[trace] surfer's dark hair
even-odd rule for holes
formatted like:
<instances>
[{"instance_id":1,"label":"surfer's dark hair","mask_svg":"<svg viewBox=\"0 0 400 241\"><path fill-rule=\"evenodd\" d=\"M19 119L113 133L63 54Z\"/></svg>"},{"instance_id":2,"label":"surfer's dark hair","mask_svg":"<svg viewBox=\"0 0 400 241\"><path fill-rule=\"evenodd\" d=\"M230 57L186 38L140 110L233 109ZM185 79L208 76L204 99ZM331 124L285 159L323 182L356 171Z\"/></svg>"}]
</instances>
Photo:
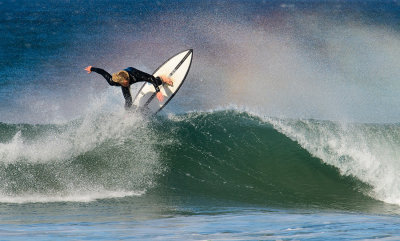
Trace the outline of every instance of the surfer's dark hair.
<instances>
[{"instance_id":1,"label":"surfer's dark hair","mask_svg":"<svg viewBox=\"0 0 400 241\"><path fill-rule=\"evenodd\" d=\"M121 83L125 80L129 80L129 75L127 71L121 70L123 71L116 72L118 73L113 73L112 76L112 80L117 83Z\"/></svg>"}]
</instances>

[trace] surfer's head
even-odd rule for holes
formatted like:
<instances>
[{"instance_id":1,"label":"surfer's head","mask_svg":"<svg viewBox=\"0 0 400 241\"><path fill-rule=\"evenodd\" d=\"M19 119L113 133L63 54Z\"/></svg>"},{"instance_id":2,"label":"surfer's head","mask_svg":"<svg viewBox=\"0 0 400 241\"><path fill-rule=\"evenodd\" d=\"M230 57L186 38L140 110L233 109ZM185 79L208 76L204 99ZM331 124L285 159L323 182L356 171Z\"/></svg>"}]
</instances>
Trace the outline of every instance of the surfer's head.
<instances>
[{"instance_id":1,"label":"surfer's head","mask_svg":"<svg viewBox=\"0 0 400 241\"><path fill-rule=\"evenodd\" d=\"M122 70L122 71L117 72L112 74L112 81L120 84L125 87L128 87L129 85L129 75L127 71Z\"/></svg>"}]
</instances>

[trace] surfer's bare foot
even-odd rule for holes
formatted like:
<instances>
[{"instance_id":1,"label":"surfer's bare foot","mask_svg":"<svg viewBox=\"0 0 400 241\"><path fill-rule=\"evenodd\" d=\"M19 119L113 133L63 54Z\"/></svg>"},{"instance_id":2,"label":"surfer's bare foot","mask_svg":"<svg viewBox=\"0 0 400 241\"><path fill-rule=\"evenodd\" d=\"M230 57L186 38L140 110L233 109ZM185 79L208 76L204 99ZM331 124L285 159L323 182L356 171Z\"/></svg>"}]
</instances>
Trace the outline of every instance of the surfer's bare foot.
<instances>
[{"instance_id":1,"label":"surfer's bare foot","mask_svg":"<svg viewBox=\"0 0 400 241\"><path fill-rule=\"evenodd\" d=\"M168 77L163 75L164 76L160 76L161 80L165 83L170 86L173 86L173 82L171 78Z\"/></svg>"},{"instance_id":2,"label":"surfer's bare foot","mask_svg":"<svg viewBox=\"0 0 400 241\"><path fill-rule=\"evenodd\" d=\"M161 102L164 100L164 97L162 93L161 92L157 92L156 96L160 103Z\"/></svg>"}]
</instances>

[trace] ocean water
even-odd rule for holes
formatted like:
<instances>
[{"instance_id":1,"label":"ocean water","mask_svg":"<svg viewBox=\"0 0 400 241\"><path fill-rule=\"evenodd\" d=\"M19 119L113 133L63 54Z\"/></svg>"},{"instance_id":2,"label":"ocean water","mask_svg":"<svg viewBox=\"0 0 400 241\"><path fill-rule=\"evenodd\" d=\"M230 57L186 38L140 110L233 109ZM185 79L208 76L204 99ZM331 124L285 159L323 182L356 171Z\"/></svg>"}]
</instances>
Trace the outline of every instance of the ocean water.
<instances>
[{"instance_id":1,"label":"ocean water","mask_svg":"<svg viewBox=\"0 0 400 241\"><path fill-rule=\"evenodd\" d=\"M400 97L400 1L168 1L31 1L0 1L0 152L0 240L329 240L400 240ZM177 95L159 115L150 117L124 111L121 90L110 86L98 75L85 73L84 68L89 65L115 72L130 65L150 73L172 55L189 48L194 48L193 63L187 79ZM133 94L141 86L132 86Z\"/></svg>"}]
</instances>

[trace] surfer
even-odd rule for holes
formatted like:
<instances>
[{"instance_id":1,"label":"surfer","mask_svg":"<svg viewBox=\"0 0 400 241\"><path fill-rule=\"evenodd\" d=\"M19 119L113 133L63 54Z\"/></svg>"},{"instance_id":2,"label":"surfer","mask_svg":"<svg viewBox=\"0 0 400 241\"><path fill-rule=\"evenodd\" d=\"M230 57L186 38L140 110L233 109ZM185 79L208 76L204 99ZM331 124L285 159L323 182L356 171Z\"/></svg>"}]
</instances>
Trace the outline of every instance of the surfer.
<instances>
[{"instance_id":1,"label":"surfer","mask_svg":"<svg viewBox=\"0 0 400 241\"><path fill-rule=\"evenodd\" d=\"M130 91L130 85L139 82L147 82L153 84L156 91L156 96L161 103L164 99L164 97L160 90L158 86L162 85L164 83L171 86L173 85L172 79L165 76L155 77L151 75L136 69L132 67L129 67L123 70L116 72L111 75L106 71L100 68L89 66L84 69L89 73L95 72L101 75L105 78L109 85L114 86L121 86L123 95L125 100L125 109L129 109L132 105L132 97Z\"/></svg>"}]
</instances>

